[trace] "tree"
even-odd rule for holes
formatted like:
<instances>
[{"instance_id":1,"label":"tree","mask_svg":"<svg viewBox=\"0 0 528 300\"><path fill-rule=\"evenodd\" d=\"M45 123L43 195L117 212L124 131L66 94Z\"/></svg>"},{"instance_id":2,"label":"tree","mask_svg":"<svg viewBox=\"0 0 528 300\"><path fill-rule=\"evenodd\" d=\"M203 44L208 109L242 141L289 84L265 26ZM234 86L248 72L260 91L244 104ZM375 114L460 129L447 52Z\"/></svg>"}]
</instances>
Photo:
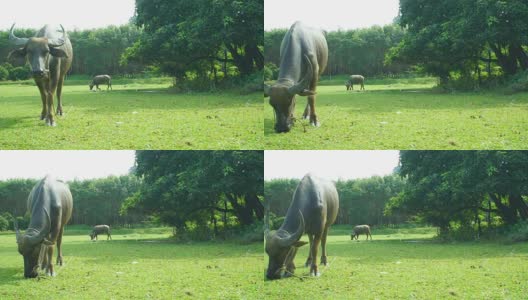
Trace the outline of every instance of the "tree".
<instances>
[{"instance_id":1,"label":"tree","mask_svg":"<svg viewBox=\"0 0 528 300\"><path fill-rule=\"evenodd\" d=\"M159 0L153 1L137 0L135 23L144 29L144 35L136 42L134 46L128 49L124 57L128 61L140 59L146 62L160 66L163 71L180 79L184 78L189 71L202 75L211 70L216 71L215 63L231 63L236 66L241 75L245 76L257 70L263 70L264 62L261 48L263 44L263 1L259 0L240 1L224 0L200 0L196 1L174 0Z\"/></svg>"},{"instance_id":2,"label":"tree","mask_svg":"<svg viewBox=\"0 0 528 300\"><path fill-rule=\"evenodd\" d=\"M447 81L451 72L459 72L467 75L477 67L480 61L488 62L491 58L482 56L489 48L496 56L490 60L497 63L507 75L515 74L519 69L526 70L528 66L528 61L524 47L528 44L528 2L521 0L504 1L486 0L448 0L434 1L412 0L400 0L400 24L407 29L407 33L399 45L392 50L390 55L391 59L424 66L425 70L440 77L441 81Z\"/></svg>"},{"instance_id":3,"label":"tree","mask_svg":"<svg viewBox=\"0 0 528 300\"><path fill-rule=\"evenodd\" d=\"M224 225L228 223L228 216L235 216L240 225L248 225L263 219L264 211L262 203L263 191L263 151L136 151L136 174L142 178L144 183L140 191L124 203L124 210L134 209L139 207L146 212L158 215L163 223L169 224L179 229L185 229L191 224L199 225L216 224L219 219L223 220Z\"/></svg>"},{"instance_id":4,"label":"tree","mask_svg":"<svg viewBox=\"0 0 528 300\"><path fill-rule=\"evenodd\" d=\"M500 216L505 223L509 224L528 219L528 207L526 202L528 177L528 152L524 151L402 151L400 155L401 169L399 173L407 178L407 184L401 193L390 202L389 208L393 210L401 210L424 217L427 221L440 228L442 232L448 232L452 221L467 225L474 220L479 220L479 212L494 213ZM493 206L487 204L488 200L492 202Z\"/></svg>"}]
</instances>

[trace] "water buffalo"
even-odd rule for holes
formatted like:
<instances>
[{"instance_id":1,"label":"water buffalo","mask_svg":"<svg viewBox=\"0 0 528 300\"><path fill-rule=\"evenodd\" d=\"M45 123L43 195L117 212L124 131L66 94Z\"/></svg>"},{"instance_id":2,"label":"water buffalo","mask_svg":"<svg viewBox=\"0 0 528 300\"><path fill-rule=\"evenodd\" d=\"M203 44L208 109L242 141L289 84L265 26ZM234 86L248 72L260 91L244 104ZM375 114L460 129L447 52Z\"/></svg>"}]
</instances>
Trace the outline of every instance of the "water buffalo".
<instances>
[{"instance_id":1,"label":"water buffalo","mask_svg":"<svg viewBox=\"0 0 528 300\"><path fill-rule=\"evenodd\" d=\"M33 278L37 276L39 267L50 275L55 275L52 260L54 248L53 245L57 244L57 264L62 265L63 261L62 254L62 237L65 224L69 221L72 213L72 196L68 187L65 183L51 178L48 175L34 186L28 198L27 202L28 210L30 214L30 223L26 232L22 235L15 223L16 237L19 253L24 257L24 276L27 278Z\"/></svg>"},{"instance_id":2,"label":"water buffalo","mask_svg":"<svg viewBox=\"0 0 528 300\"><path fill-rule=\"evenodd\" d=\"M333 183L316 177L310 174L306 174L297 187L283 223L277 231L272 231L266 230L265 237L266 243L265 250L269 257L269 262L266 277L269 279L279 279L284 268L286 269L286 276L293 274L295 270L294 259L298 248L308 243L299 240L304 232L308 234L310 246L309 255L305 265L310 265L310 274L314 276L320 275L317 264L317 252L320 243L322 248L321 263L327 265L326 241L328 230L331 224L333 224L337 216L339 201L337 191Z\"/></svg>"},{"instance_id":3,"label":"water buffalo","mask_svg":"<svg viewBox=\"0 0 528 300\"><path fill-rule=\"evenodd\" d=\"M107 84L107 91L110 89L112 89L111 78L109 75L96 75L98 76L94 76L92 81L89 86L91 91L95 85L96 87L97 88L95 89L100 90L99 85L102 84Z\"/></svg>"},{"instance_id":4,"label":"water buffalo","mask_svg":"<svg viewBox=\"0 0 528 300\"><path fill-rule=\"evenodd\" d=\"M360 87L361 90L365 90L364 85L364 76L360 75L351 75L345 85L346 85L347 90L353 90L353 86L354 84L358 84L362 85Z\"/></svg>"},{"instance_id":5,"label":"water buffalo","mask_svg":"<svg viewBox=\"0 0 528 300\"><path fill-rule=\"evenodd\" d=\"M269 101L274 110L276 119L275 126L275 132L289 132L293 123L293 116L295 109L295 95L308 96L308 101L303 114L304 119L309 117L311 125L320 126L315 112L316 88L319 75L325 70L328 59L328 48L325 35L321 30L310 28L299 22L295 22L291 27L282 40L280 52L281 60L278 80L272 86L264 85L264 93L265 97L270 97Z\"/></svg>"},{"instance_id":6,"label":"water buffalo","mask_svg":"<svg viewBox=\"0 0 528 300\"><path fill-rule=\"evenodd\" d=\"M41 120L45 120L47 125L52 126L56 125L54 117L53 104L55 92L57 96L57 115L63 115L62 100L62 88L65 77L72 63L73 53L71 43L65 30L61 24L61 35L56 28L46 25L33 38L19 38L14 35L14 28L15 24L13 24L10 30L9 37L10 42L19 48L10 52L9 56L16 55L14 56L26 57L29 62L35 82L39 89L43 106L41 114Z\"/></svg>"},{"instance_id":7,"label":"water buffalo","mask_svg":"<svg viewBox=\"0 0 528 300\"><path fill-rule=\"evenodd\" d=\"M351 240L353 240L355 238L357 241L360 234L366 234L368 241L369 235L371 240L372 240L371 232L370 227L369 225L358 225L353 228L351 235Z\"/></svg>"},{"instance_id":8,"label":"water buffalo","mask_svg":"<svg viewBox=\"0 0 528 300\"><path fill-rule=\"evenodd\" d=\"M107 236L107 240L112 239L111 236L110 226L106 225L98 225L94 226L92 231L90 235L92 241L93 239L97 240L98 235L101 234L106 234Z\"/></svg>"}]
</instances>

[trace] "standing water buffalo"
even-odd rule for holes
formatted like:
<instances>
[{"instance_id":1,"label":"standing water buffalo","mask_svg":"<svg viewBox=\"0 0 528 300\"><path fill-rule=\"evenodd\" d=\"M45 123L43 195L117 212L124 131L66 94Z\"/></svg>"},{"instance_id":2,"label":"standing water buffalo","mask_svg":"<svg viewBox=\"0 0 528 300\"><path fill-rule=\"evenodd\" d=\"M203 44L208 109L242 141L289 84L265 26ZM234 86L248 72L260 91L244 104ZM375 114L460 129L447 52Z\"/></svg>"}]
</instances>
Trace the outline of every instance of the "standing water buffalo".
<instances>
[{"instance_id":1,"label":"standing water buffalo","mask_svg":"<svg viewBox=\"0 0 528 300\"><path fill-rule=\"evenodd\" d=\"M72 211L72 196L68 187L65 183L55 180L47 176L34 186L27 200L28 211L30 212L30 223L26 232L22 235L19 230L17 224L15 224L17 244L19 253L24 257L24 276L27 278L33 278L37 276L39 267L51 276L55 275L52 263L53 252L55 243L57 244L57 264L62 265L63 261L61 244L64 227L71 217Z\"/></svg>"},{"instance_id":2,"label":"standing water buffalo","mask_svg":"<svg viewBox=\"0 0 528 300\"><path fill-rule=\"evenodd\" d=\"M295 109L295 95L308 96L308 101L303 114L304 119L310 117L310 123L315 126L319 126L315 108L315 100L316 88L319 75L325 70L328 59L328 48L324 33L320 30L307 27L300 22L296 22L291 27L284 37L281 44L280 54L281 58L279 76L278 80L271 86L267 85L264 86L264 93L265 97L270 97L270 103L274 110L276 118L275 127L275 132L286 132L290 131L293 121L293 116Z\"/></svg>"},{"instance_id":3,"label":"standing water buffalo","mask_svg":"<svg viewBox=\"0 0 528 300\"><path fill-rule=\"evenodd\" d=\"M304 232L308 234L310 246L309 255L305 265L310 265L310 274L314 276L320 275L317 264L317 253L320 242L322 251L321 259L321 263L327 265L326 241L328 230L331 224L333 224L337 216L339 203L338 194L336 189L333 183L320 179L309 174L306 174L297 187L283 223L277 231L272 231L266 230L265 236L266 244L265 249L269 257L269 262L266 277L269 279L277 279L281 278L281 272L286 267L286 275L293 274L295 270L294 259L298 248L308 243L299 240Z\"/></svg>"},{"instance_id":4,"label":"standing water buffalo","mask_svg":"<svg viewBox=\"0 0 528 300\"><path fill-rule=\"evenodd\" d=\"M90 85L89 86L91 91L95 85L96 87L97 88L95 89L100 90L99 85L102 84L107 84L107 91L110 89L112 89L111 78L109 75L96 75L98 76L94 76L92 81Z\"/></svg>"},{"instance_id":5,"label":"standing water buffalo","mask_svg":"<svg viewBox=\"0 0 528 300\"><path fill-rule=\"evenodd\" d=\"M107 240L112 239L111 236L110 226L106 225L98 225L94 226L92 231L90 235L92 241L93 239L97 240L97 236L100 234L106 234L107 236Z\"/></svg>"},{"instance_id":6,"label":"standing water buffalo","mask_svg":"<svg viewBox=\"0 0 528 300\"><path fill-rule=\"evenodd\" d=\"M21 47L11 52L9 56L13 55L26 57L30 64L34 80L40 91L43 108L41 114L41 120L46 120L46 124L50 126L55 126L53 100L55 92L57 95L57 115L63 115L62 100L62 88L65 76L71 65L73 56L72 46L65 29L61 26L62 33L59 35L58 30L46 24L33 38L19 38L14 35L14 28L15 24L13 24L10 30L9 37L10 42L16 46Z\"/></svg>"},{"instance_id":7,"label":"standing water buffalo","mask_svg":"<svg viewBox=\"0 0 528 300\"><path fill-rule=\"evenodd\" d=\"M360 75L352 75L348 78L350 79L345 83L347 90L353 90L353 85L356 84L360 84L360 88L361 90L365 90L364 85L364 76Z\"/></svg>"},{"instance_id":8,"label":"standing water buffalo","mask_svg":"<svg viewBox=\"0 0 528 300\"><path fill-rule=\"evenodd\" d=\"M370 235L370 239L372 240L371 232L370 227L369 225L358 225L354 227L351 234L351 240L353 240L355 238L357 241L360 234L365 234L367 237L367 241Z\"/></svg>"}]
</instances>

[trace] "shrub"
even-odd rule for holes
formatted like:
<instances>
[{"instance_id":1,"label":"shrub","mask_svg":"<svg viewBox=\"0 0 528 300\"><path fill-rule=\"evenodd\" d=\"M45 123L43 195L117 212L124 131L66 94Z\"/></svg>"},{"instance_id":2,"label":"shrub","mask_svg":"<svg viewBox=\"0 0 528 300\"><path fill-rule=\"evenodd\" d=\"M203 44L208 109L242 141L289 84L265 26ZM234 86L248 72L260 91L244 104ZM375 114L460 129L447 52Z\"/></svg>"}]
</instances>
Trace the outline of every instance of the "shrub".
<instances>
[{"instance_id":1,"label":"shrub","mask_svg":"<svg viewBox=\"0 0 528 300\"><path fill-rule=\"evenodd\" d=\"M505 229L505 237L506 241L511 242L521 242L528 241L528 221L523 221L511 226L510 226Z\"/></svg>"},{"instance_id":2,"label":"shrub","mask_svg":"<svg viewBox=\"0 0 528 300\"><path fill-rule=\"evenodd\" d=\"M28 67L14 67L9 73L9 80L15 81L22 80L26 80L30 78L32 76Z\"/></svg>"},{"instance_id":3,"label":"shrub","mask_svg":"<svg viewBox=\"0 0 528 300\"><path fill-rule=\"evenodd\" d=\"M264 67L263 75L264 77L264 81L267 81L277 79L279 71L279 69L275 64L271 63L266 63Z\"/></svg>"},{"instance_id":4,"label":"shrub","mask_svg":"<svg viewBox=\"0 0 528 300\"><path fill-rule=\"evenodd\" d=\"M9 229L9 223L7 219L0 215L0 231L5 231Z\"/></svg>"},{"instance_id":5,"label":"shrub","mask_svg":"<svg viewBox=\"0 0 528 300\"><path fill-rule=\"evenodd\" d=\"M513 76L508 79L506 89L506 93L515 93L519 92L528 91L528 70L521 72L519 72Z\"/></svg>"},{"instance_id":6,"label":"shrub","mask_svg":"<svg viewBox=\"0 0 528 300\"><path fill-rule=\"evenodd\" d=\"M4 67L0 65L0 81L4 81L8 79L9 75L9 71Z\"/></svg>"}]
</instances>

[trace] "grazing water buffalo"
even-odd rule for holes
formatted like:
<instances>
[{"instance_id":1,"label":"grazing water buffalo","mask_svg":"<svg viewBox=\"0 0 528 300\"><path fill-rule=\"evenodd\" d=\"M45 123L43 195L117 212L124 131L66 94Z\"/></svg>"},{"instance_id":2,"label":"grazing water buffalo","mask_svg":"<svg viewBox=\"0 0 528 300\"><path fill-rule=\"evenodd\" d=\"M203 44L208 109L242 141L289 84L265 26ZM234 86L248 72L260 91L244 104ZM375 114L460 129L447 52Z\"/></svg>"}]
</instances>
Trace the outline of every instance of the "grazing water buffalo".
<instances>
[{"instance_id":1,"label":"grazing water buffalo","mask_svg":"<svg viewBox=\"0 0 528 300\"><path fill-rule=\"evenodd\" d=\"M360 75L351 75L346 83L347 90L353 90L353 86L354 84L358 84L362 85L360 87L361 90L365 90L364 85L364 76Z\"/></svg>"},{"instance_id":2,"label":"grazing water buffalo","mask_svg":"<svg viewBox=\"0 0 528 300\"><path fill-rule=\"evenodd\" d=\"M372 240L372 238L371 233L369 225L358 225L353 228L351 235L351 240L353 240L355 238L357 241L360 234L366 234L368 241L369 235L371 240Z\"/></svg>"},{"instance_id":3,"label":"grazing water buffalo","mask_svg":"<svg viewBox=\"0 0 528 300\"><path fill-rule=\"evenodd\" d=\"M102 84L107 84L107 91L110 89L112 89L111 78L109 75L96 75L98 76L94 76L92 81L90 85L89 86L91 91L95 85L96 87L97 88L95 89L100 90L99 85Z\"/></svg>"},{"instance_id":4,"label":"grazing water buffalo","mask_svg":"<svg viewBox=\"0 0 528 300\"><path fill-rule=\"evenodd\" d=\"M65 76L72 63L73 53L71 43L65 30L61 24L61 35L56 28L46 25L33 38L19 38L14 35L14 28L15 24L13 24L10 30L9 37L10 42L19 48L11 52L9 56L13 55L26 57L30 64L34 80L40 91L43 108L41 114L41 120L46 120L46 124L50 126L55 126L53 107L54 94L56 93L58 102L57 105L57 115L63 115L62 100L62 88Z\"/></svg>"},{"instance_id":5,"label":"grazing water buffalo","mask_svg":"<svg viewBox=\"0 0 528 300\"><path fill-rule=\"evenodd\" d=\"M106 234L107 236L107 240L112 239L111 236L110 226L106 225L96 225L97 226L94 226L91 235L90 233L91 240L97 240L97 236L100 234Z\"/></svg>"},{"instance_id":6,"label":"grazing water buffalo","mask_svg":"<svg viewBox=\"0 0 528 300\"><path fill-rule=\"evenodd\" d=\"M54 271L52 263L52 258L54 249L53 245L57 244L57 264L62 265L63 261L61 244L64 227L71 217L72 211L72 196L68 187L65 183L58 181L47 176L34 186L28 198L27 204L30 215L30 223L26 232L22 235L19 230L17 224L15 224L17 244L19 253L24 257L24 276L27 278L33 278L37 276L39 267L48 274L54 276Z\"/></svg>"},{"instance_id":7,"label":"grazing water buffalo","mask_svg":"<svg viewBox=\"0 0 528 300\"><path fill-rule=\"evenodd\" d=\"M270 97L270 103L274 110L276 119L275 126L275 132L289 132L293 123L293 115L295 108L295 95L308 96L308 101L303 114L304 119L310 117L310 123L315 126L319 126L315 108L315 100L316 88L319 75L325 70L328 59L328 48L324 33L320 30L307 27L300 22L296 22L291 27L284 37L281 44L280 54L281 58L279 76L278 80L271 86L265 84L264 91L265 97Z\"/></svg>"},{"instance_id":8,"label":"grazing water buffalo","mask_svg":"<svg viewBox=\"0 0 528 300\"><path fill-rule=\"evenodd\" d=\"M299 240L304 232L308 234L310 246L309 255L305 265L310 265L310 274L316 276L320 275L317 264L317 252L320 243L322 248L321 263L327 265L326 240L329 227L336 219L339 205L338 194L334 184L307 173L297 187L283 223L277 231L272 231L266 230L265 236L266 244L265 249L269 257L269 262L266 277L269 279L277 279L281 278L281 272L286 267L286 276L293 274L295 270L294 259L298 248L308 243Z\"/></svg>"}]
</instances>

